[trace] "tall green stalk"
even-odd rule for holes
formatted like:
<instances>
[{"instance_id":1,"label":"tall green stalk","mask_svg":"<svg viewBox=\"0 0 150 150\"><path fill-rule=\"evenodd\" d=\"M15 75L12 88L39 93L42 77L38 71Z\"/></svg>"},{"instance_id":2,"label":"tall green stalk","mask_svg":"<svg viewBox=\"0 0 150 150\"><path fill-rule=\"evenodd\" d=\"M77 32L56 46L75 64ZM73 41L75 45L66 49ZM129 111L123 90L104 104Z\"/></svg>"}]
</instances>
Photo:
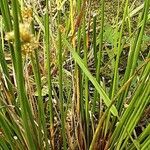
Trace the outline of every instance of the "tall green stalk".
<instances>
[{"instance_id":1,"label":"tall green stalk","mask_svg":"<svg viewBox=\"0 0 150 150\"><path fill-rule=\"evenodd\" d=\"M19 30L19 24L17 4L17 0L12 0L13 20L14 18L14 30L15 42L14 40L15 47L16 65L16 76L18 92L20 102L21 106L21 110L23 122L24 128L25 126L25 131L28 143L30 148L34 150L34 149L36 150L36 145L34 140L36 140L37 139L33 139L32 135L33 131L31 131L31 125L30 121L32 121L32 128L35 128L35 124L34 123L33 118L30 107L28 102L26 93L24 83L23 71L22 62L21 46Z\"/></svg>"},{"instance_id":2,"label":"tall green stalk","mask_svg":"<svg viewBox=\"0 0 150 150\"><path fill-rule=\"evenodd\" d=\"M126 0L124 11L123 17L122 24L119 35L118 39L115 44L115 48L117 49L116 54L116 58L114 72L113 82L112 86L111 99L114 97L115 92L118 88L118 69L119 61L122 49L122 44L123 46L122 42L123 44L122 38L123 32L125 21L125 19L127 15L128 1L129 0ZM116 27L117 29L116 31L118 32L118 26Z\"/></svg>"},{"instance_id":3,"label":"tall green stalk","mask_svg":"<svg viewBox=\"0 0 150 150\"><path fill-rule=\"evenodd\" d=\"M100 73L101 61L102 55L103 41L104 25L104 7L105 1L103 0L101 0L101 26L100 37L99 50L96 58L96 49L95 51L96 47L96 42L94 39L94 50L96 69L96 79L99 84L100 82ZM96 89L95 89L94 94L93 105L92 112L94 115L95 111L95 108L96 102L98 99L98 93ZM96 28L96 22L94 23L95 27L93 28Z\"/></svg>"},{"instance_id":4,"label":"tall green stalk","mask_svg":"<svg viewBox=\"0 0 150 150\"><path fill-rule=\"evenodd\" d=\"M49 23L49 6L48 2L50 1L46 0L46 9L45 24L45 46L47 58L46 59L46 67L47 71L48 85L49 102L50 118L50 133L52 140L53 148L55 147L54 144L54 138L52 138L54 135L53 117L53 111L52 96L52 83L51 79L52 81L51 76L51 58L50 49L51 51L50 41L51 37L50 39Z\"/></svg>"},{"instance_id":5,"label":"tall green stalk","mask_svg":"<svg viewBox=\"0 0 150 150\"><path fill-rule=\"evenodd\" d=\"M94 59L95 69L97 66L97 58L98 60L97 54L97 50L96 45L97 47L96 38L96 26L97 22L96 24L97 18L96 14L94 17L93 15L93 47ZM93 108L94 108L94 107L93 106Z\"/></svg>"},{"instance_id":6,"label":"tall green stalk","mask_svg":"<svg viewBox=\"0 0 150 150\"><path fill-rule=\"evenodd\" d=\"M39 128L38 130L39 140L39 144L41 148L43 147L42 132L41 133L42 129L44 131L43 135L44 133L44 137L46 145L46 149L48 149L48 145L47 130L45 125L46 123L44 109L44 107L42 93L41 78L40 72L39 69L39 63L37 51L35 51L35 56L31 55L31 58L33 70L34 73L36 86L38 95L38 124Z\"/></svg>"},{"instance_id":7,"label":"tall green stalk","mask_svg":"<svg viewBox=\"0 0 150 150\"><path fill-rule=\"evenodd\" d=\"M87 149L89 146L89 83L88 83L89 81L86 75L84 78L85 83L84 87L85 93L85 111L86 127L86 133L87 145ZM83 33L84 49L84 63L87 68L88 68L88 56L87 58L88 54L87 42L87 38L86 27L85 17L84 15L83 24Z\"/></svg>"},{"instance_id":8,"label":"tall green stalk","mask_svg":"<svg viewBox=\"0 0 150 150\"><path fill-rule=\"evenodd\" d=\"M62 66L63 62L62 61L62 39L61 35L60 22L60 16L61 12L62 11L58 10L58 60L59 76L59 96L60 106L61 122L61 132L63 140L63 149L66 150L67 148L66 138L65 129L65 121L64 108L63 103L64 105L63 96L63 89L62 74L62 68L63 70Z\"/></svg>"}]
</instances>

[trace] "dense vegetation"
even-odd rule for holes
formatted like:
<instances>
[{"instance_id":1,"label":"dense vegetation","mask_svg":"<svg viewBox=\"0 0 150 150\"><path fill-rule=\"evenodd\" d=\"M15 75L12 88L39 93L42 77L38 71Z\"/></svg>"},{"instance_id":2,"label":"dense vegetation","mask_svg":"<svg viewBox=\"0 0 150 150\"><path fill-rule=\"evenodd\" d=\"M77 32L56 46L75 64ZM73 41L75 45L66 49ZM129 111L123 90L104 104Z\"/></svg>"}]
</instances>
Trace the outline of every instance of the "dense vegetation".
<instances>
[{"instance_id":1,"label":"dense vegetation","mask_svg":"<svg viewBox=\"0 0 150 150\"><path fill-rule=\"evenodd\" d=\"M35 150L51 149L90 150L150 150L150 144L150 65L150 0L141 1L137 0L132 1L128 0L113 1L107 0L95 1L87 0L40 0L36 1L30 0L0 0L0 149L9 150L22 150L26 149Z\"/></svg>"}]
</instances>

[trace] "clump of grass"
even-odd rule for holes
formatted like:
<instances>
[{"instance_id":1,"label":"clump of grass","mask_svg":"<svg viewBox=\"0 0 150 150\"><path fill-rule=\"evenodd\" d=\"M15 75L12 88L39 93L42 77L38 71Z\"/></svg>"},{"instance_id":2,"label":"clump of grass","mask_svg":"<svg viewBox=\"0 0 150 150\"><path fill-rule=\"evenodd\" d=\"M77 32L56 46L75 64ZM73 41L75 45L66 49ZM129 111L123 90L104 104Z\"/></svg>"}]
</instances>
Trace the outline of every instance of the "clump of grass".
<instances>
[{"instance_id":1,"label":"clump of grass","mask_svg":"<svg viewBox=\"0 0 150 150\"><path fill-rule=\"evenodd\" d=\"M1 31L0 38L0 90L0 149L88 149L92 150L99 149L103 150L108 149L115 149L119 150L126 149L139 149L146 150L150 148L150 138L149 131L150 127L146 117L149 110L150 96L150 78L149 74L150 70L150 54L149 52L142 56L142 60L139 58L142 53L141 49L148 24L150 1L146 0L138 7L134 9L134 4L127 0L116 3L117 13L112 26L107 22L106 5L107 3L103 0L99 2L83 1L78 0L74 1L59 1L55 2L46 0L45 3L40 2L34 3L31 1L26 2L14 0L10 1L0 0L0 9L2 14L0 20ZM145 120L140 133L137 129L142 116ZM103 72L108 67L110 74L106 74L110 77L109 85ZM124 74L119 72L121 68L120 64L121 60L125 62ZM137 15L136 20L133 25L132 17ZM10 60L8 63L6 55L10 54ZM100 7L92 6L96 3ZM121 57L125 53L126 58ZM108 31L110 33L107 39Z\"/></svg>"}]
</instances>

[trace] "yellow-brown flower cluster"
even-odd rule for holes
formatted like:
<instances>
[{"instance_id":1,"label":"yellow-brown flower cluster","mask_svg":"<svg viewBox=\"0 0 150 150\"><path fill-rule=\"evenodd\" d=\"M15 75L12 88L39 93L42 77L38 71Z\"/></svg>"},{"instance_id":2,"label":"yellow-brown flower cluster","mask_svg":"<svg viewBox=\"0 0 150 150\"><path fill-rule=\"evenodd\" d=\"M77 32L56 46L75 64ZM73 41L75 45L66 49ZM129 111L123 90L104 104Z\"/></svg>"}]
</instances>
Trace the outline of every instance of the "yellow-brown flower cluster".
<instances>
[{"instance_id":1,"label":"yellow-brown flower cluster","mask_svg":"<svg viewBox=\"0 0 150 150\"><path fill-rule=\"evenodd\" d=\"M33 15L32 10L32 8L30 7L26 7L22 10L21 15L22 13L23 22L25 22L29 24L31 23L32 19L32 13Z\"/></svg>"},{"instance_id":2,"label":"yellow-brown flower cluster","mask_svg":"<svg viewBox=\"0 0 150 150\"><path fill-rule=\"evenodd\" d=\"M30 8L24 8L26 9L22 10L22 15L23 23L20 23L19 27L20 37L22 52L25 55L31 54L34 50L34 49L38 48L38 43L36 39L32 33L30 29L30 25L32 20L32 9ZM14 35L14 31L13 31L6 33L5 39L11 42L14 42L15 38Z\"/></svg>"}]
</instances>

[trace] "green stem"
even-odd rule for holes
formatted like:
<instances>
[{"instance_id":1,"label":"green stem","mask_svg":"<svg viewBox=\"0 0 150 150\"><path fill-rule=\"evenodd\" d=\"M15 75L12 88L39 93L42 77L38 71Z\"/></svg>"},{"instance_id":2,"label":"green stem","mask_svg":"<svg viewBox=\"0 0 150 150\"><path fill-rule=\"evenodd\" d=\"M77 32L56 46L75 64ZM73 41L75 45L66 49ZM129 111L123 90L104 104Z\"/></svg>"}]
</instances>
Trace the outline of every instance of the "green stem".
<instances>
[{"instance_id":1,"label":"green stem","mask_svg":"<svg viewBox=\"0 0 150 150\"><path fill-rule=\"evenodd\" d=\"M38 59L38 55L36 50L35 53L35 59L33 55L31 55L31 59L33 70L34 73L36 86L38 95L38 123L39 127L38 132L39 130L38 134L39 132L39 144L42 149L42 142L43 144L42 137L42 132L41 132L43 128L44 134L46 145L47 150L48 148L47 134L47 130L45 126L46 123L45 118L44 108L43 101L42 92L41 79L38 62L39 62Z\"/></svg>"},{"instance_id":2,"label":"green stem","mask_svg":"<svg viewBox=\"0 0 150 150\"><path fill-rule=\"evenodd\" d=\"M13 0L12 3L13 16L14 22L14 27L15 43L14 41L15 47L16 65L16 76L18 92L20 102L21 106L21 110L23 122L24 128L25 126L25 131L28 143L30 148L34 150L36 150L36 146L33 140L31 128L30 129L29 122L29 118L33 119L31 120L30 121L32 121L32 127L36 126L34 124L33 118L30 107L28 102L26 93L25 89L23 73L22 58L21 50L21 46L19 30L19 22L18 17L17 0Z\"/></svg>"},{"instance_id":3,"label":"green stem","mask_svg":"<svg viewBox=\"0 0 150 150\"><path fill-rule=\"evenodd\" d=\"M93 18L93 48L94 56L95 66L96 69L97 65L97 58L98 60L97 55L96 40L96 22L97 18L95 15Z\"/></svg>"},{"instance_id":4,"label":"green stem","mask_svg":"<svg viewBox=\"0 0 150 150\"><path fill-rule=\"evenodd\" d=\"M60 105L61 121L61 130L63 141L63 149L66 150L67 148L66 140L65 129L65 120L64 111L63 102L64 104L63 99L63 91L62 76L62 68L63 70L62 66L63 62L62 61L62 40L60 26L58 26L58 59L59 75L59 97ZM58 25L60 25L60 13L61 13L59 9L58 11Z\"/></svg>"},{"instance_id":5,"label":"green stem","mask_svg":"<svg viewBox=\"0 0 150 150\"><path fill-rule=\"evenodd\" d=\"M96 79L99 84L100 82L100 69L101 63L102 53L103 43L103 39L104 25L104 0L102 0L101 3L102 3L101 6L101 25L100 38L99 49L98 53L98 57L94 59L96 59L96 65L97 63L96 70ZM95 108L96 102L98 98L98 93L96 89L95 88L94 95L93 106L92 111L93 115L95 112Z\"/></svg>"},{"instance_id":6,"label":"green stem","mask_svg":"<svg viewBox=\"0 0 150 150\"><path fill-rule=\"evenodd\" d=\"M83 77L85 78L85 89L84 87L85 93L85 111L86 125L86 132L87 146L87 150L89 146L89 93L88 95L89 91L89 85L88 83L89 81L87 76ZM87 49L88 51L87 46L87 40L86 35L87 37L86 30L86 25L85 18L84 16L83 27L83 34L84 38L83 36L84 46L84 63L87 68L88 68L88 59L87 57L88 53Z\"/></svg>"},{"instance_id":7,"label":"green stem","mask_svg":"<svg viewBox=\"0 0 150 150\"><path fill-rule=\"evenodd\" d=\"M50 133L52 140L52 145L53 149L55 147L54 144L54 132L53 117L53 111L52 96L52 84L51 69L51 61L50 48L51 50L50 43L50 38L49 23L49 13L48 13L49 11L48 0L46 0L46 6L47 12L46 10L45 25L45 46L47 58L46 61L47 74L48 82L48 87L49 101L50 117Z\"/></svg>"}]
</instances>

